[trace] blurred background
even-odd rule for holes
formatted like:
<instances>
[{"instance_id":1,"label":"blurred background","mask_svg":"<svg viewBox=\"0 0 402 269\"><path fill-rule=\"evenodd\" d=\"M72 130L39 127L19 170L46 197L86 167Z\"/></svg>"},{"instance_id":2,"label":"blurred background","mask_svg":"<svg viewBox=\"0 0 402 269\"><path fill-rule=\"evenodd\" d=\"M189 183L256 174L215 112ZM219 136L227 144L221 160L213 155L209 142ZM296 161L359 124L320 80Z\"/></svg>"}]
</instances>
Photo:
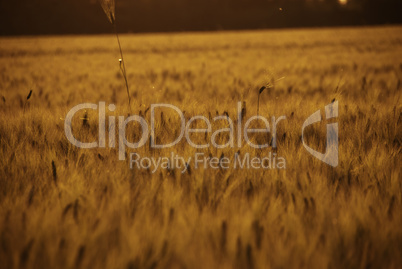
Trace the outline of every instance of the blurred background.
<instances>
[{"instance_id":1,"label":"blurred background","mask_svg":"<svg viewBox=\"0 0 402 269\"><path fill-rule=\"evenodd\" d=\"M198 31L230 30L278 28L313 27L363 25L398 24L402 22L400 14L402 7L402 0L116 0L116 17L119 31L128 33L143 32ZM0 0L0 35L92 34L110 33L111 27L104 14L97 0L28 0L8 1Z\"/></svg>"}]
</instances>

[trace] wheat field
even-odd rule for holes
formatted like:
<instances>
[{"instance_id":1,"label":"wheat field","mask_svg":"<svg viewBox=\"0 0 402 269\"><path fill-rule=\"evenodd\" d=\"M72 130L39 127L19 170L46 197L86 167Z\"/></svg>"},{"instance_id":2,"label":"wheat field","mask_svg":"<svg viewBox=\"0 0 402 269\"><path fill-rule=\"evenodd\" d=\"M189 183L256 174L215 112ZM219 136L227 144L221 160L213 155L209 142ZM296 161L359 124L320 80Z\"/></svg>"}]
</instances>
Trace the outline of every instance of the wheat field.
<instances>
[{"instance_id":1,"label":"wheat field","mask_svg":"<svg viewBox=\"0 0 402 269\"><path fill-rule=\"evenodd\" d=\"M119 68L119 51L114 35L0 38L0 268L353 268L402 268L402 176L401 172L402 112L402 27L378 27L374 28L349 28L168 34L121 35L131 97L131 108L128 103L124 80ZM237 147L195 149L183 140L173 148L153 149L147 144L136 150L127 148L127 154L134 153L149 157L168 156L172 153L188 158L200 151L207 156L232 158L236 155L265 156L271 151L286 159L286 169L216 169L190 166L184 172L174 167L158 170L130 168L129 158L119 162L117 148L80 149L67 140L64 130L64 121L69 110L80 103L115 104L116 110L107 114L116 116L141 115L149 122L151 104L168 103L181 109L186 117L225 115L237 120L237 103L241 101L245 119L257 115L258 90L269 83L274 85L260 94L259 114L269 117L287 116L277 128L277 148L255 149L245 144ZM339 166L332 167L316 159L305 150L301 141L301 127L308 116L336 99L339 105ZM73 129L76 137L88 142L98 140L98 112L90 110L77 113L73 120ZM172 141L181 125L176 114L166 110L156 114L155 139L160 142ZM322 121L306 131L307 144L321 152L325 152L326 122ZM137 123L127 127L126 138L136 142L141 135ZM270 142L270 136L258 134L251 138L260 143ZM193 136L194 141L210 141L210 133ZM219 120L212 128L223 128L228 124ZM223 145L229 138L223 134L217 138Z\"/></svg>"}]
</instances>

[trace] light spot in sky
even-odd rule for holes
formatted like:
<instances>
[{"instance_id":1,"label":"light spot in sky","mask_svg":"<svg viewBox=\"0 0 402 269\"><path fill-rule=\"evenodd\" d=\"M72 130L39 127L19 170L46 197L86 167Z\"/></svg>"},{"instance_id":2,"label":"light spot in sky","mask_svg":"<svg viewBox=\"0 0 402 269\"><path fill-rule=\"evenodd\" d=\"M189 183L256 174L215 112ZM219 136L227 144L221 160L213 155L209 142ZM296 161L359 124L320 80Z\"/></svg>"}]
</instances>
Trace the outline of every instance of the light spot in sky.
<instances>
[{"instance_id":1,"label":"light spot in sky","mask_svg":"<svg viewBox=\"0 0 402 269\"><path fill-rule=\"evenodd\" d=\"M346 5L348 1L349 0L338 0L341 5Z\"/></svg>"}]
</instances>

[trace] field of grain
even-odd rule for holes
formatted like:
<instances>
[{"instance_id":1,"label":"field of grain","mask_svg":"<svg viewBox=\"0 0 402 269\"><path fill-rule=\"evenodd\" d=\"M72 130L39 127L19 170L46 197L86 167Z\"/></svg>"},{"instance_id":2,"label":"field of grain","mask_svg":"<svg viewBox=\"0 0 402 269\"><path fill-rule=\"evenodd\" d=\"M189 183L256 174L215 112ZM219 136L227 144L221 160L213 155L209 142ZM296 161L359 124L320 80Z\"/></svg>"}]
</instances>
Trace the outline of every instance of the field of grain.
<instances>
[{"instance_id":1,"label":"field of grain","mask_svg":"<svg viewBox=\"0 0 402 269\"><path fill-rule=\"evenodd\" d=\"M114 36L81 36L0 38L0 268L307 268L402 268L402 173L401 169L402 115L402 27L396 27L297 30L133 35L121 35L132 103L129 109L125 84L119 68L119 50ZM178 169L130 169L129 159L119 162L117 148L79 149L67 140L64 130L64 120L68 111L77 104L105 102L116 105L116 111L106 113L115 116L141 115L150 122L150 104L165 103L174 105L184 111L187 120L194 115L213 116L226 114L236 121L238 117L237 102L243 103L245 119L257 115L258 89L270 83L275 85L261 93L259 114L269 117L287 116L277 128L278 148L255 149L243 143L241 147L195 149L184 141L169 149L152 149L148 143L137 150L127 149L127 154L134 153L149 157L168 156L172 153L188 158L201 151L207 156L234 158L235 154L263 157L272 151L286 160L286 169L230 169L195 168L193 164L183 173ZM339 123L339 165L333 168L310 155L301 143L301 127L308 116L336 100L339 105L339 117L333 121ZM98 139L98 111L79 111L73 122L74 135L84 141L90 142ZM157 114L155 137L158 142L170 142L180 128L179 119L170 110ZM307 129L306 138L310 146L321 152L325 151L326 121ZM139 127L134 124L127 128L126 138L134 142L141 136ZM271 137L258 134L251 139L262 143L270 141ZM210 134L193 137L199 143L211 140ZM227 122L221 120L213 125L214 129L227 127ZM226 133L217 138L223 145L229 139Z\"/></svg>"}]
</instances>

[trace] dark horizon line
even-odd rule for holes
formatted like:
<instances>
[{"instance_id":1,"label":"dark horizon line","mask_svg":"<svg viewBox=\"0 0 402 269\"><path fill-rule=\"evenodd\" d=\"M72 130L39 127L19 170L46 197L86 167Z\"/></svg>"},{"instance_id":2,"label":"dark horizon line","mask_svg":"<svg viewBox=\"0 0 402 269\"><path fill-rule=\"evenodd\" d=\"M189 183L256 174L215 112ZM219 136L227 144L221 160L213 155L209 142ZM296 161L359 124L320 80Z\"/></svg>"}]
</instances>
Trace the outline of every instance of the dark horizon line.
<instances>
[{"instance_id":1,"label":"dark horizon line","mask_svg":"<svg viewBox=\"0 0 402 269\"><path fill-rule=\"evenodd\" d=\"M171 34L194 33L208 33L231 32L261 31L278 30L296 30L323 29L346 28L366 28L397 27L401 27L402 23L389 23L367 24L348 24L330 25L296 26L292 26L286 27L286 26L251 28L246 28L210 29L206 29L202 30L198 29L182 30L171 30L139 31L118 31L119 34L124 35L136 34L140 35L155 34ZM62 36L87 36L110 35L114 35L113 31L102 31L96 32L92 31L87 33L83 32L67 32L59 33L55 32L26 34L25 33L7 34L0 33L0 38L15 37L39 37Z\"/></svg>"}]
</instances>

